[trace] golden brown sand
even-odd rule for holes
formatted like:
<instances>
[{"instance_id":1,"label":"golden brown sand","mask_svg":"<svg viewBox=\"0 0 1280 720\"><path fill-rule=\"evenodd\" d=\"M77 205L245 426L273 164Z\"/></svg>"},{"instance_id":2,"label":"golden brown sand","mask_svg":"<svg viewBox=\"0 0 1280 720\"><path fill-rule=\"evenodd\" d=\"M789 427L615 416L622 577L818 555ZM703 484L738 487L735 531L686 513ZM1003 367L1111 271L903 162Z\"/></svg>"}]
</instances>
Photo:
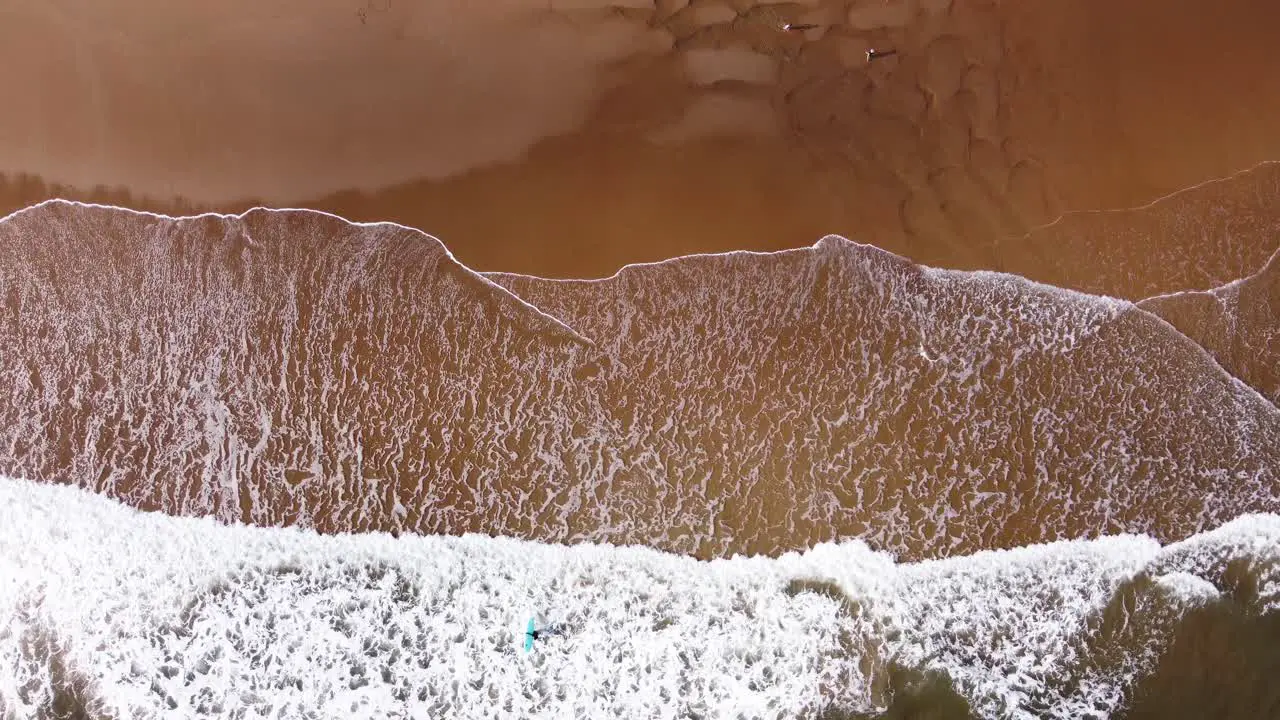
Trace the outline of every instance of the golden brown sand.
<instances>
[{"instance_id":1,"label":"golden brown sand","mask_svg":"<svg viewBox=\"0 0 1280 720\"><path fill-rule=\"evenodd\" d=\"M264 205L320 208L357 220L392 220L425 229L471 268L564 277L609 275L622 265L698 252L795 248L834 232L937 266L1004 270L1056 285L1137 300L1182 289L1202 292L1143 303L1274 403L1274 268L1237 287L1207 292L1258 270L1280 245L1280 132L1280 54L1271 51L1271 9L1241 0L1213 6L1143 2L879 0L760 3L749 0L627 0L607 7L588 0L402 3L383 0L177 7L123 0L81 7L61 0L15 4L0 25L0 80L8 110L0 121L0 200L11 210L53 195L176 213ZM593 341L611 336L606 321L559 307L561 288L509 276L499 281L569 323L603 323ZM480 529L474 509L458 506L456 519L418 530ZM939 435L932 425L910 441L907 427L888 427L886 439L914 447ZM832 521L812 513L812 540L826 536ZM998 545L1042 539L1010 530ZM949 348L921 348L923 364ZM868 48L896 51L870 62ZM376 457L376 437L362 444Z\"/></svg>"},{"instance_id":2,"label":"golden brown sand","mask_svg":"<svg viewBox=\"0 0 1280 720\"><path fill-rule=\"evenodd\" d=\"M606 7L592 0L509 0L481 3L372 0L160 6L135 0L80 5L63 0L19 0L0 23L0 84L7 108L0 122L0 170L9 177L1 204L11 210L46 195L110 198L138 207L240 209L249 204L315 207L360 220L395 220L436 234L465 263L478 269L576 277L608 275L622 264L702 251L796 248L832 231L937 265L1012 269L1035 278L1038 267L995 239L1020 236L1068 210L1128 207L1280 156L1280 55L1271 48L1280 9L1248 0L1215 3L922 0L757 3L750 0L625 0ZM1073 254L1032 259L1075 265L1080 276L1117 264L1115 257ZM867 63L868 47L894 49L898 54ZM21 172L45 184L15 190ZM817 25L803 32L783 32L785 21Z\"/></svg>"}]
</instances>

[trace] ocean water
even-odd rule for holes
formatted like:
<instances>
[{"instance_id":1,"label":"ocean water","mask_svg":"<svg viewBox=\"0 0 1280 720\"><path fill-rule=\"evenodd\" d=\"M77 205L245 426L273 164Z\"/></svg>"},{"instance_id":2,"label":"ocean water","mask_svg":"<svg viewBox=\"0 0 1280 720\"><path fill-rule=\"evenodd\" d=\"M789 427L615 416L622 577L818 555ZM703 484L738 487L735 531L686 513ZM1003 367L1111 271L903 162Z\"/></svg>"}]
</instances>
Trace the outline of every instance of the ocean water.
<instances>
[{"instance_id":1,"label":"ocean water","mask_svg":"<svg viewBox=\"0 0 1280 720\"><path fill-rule=\"evenodd\" d=\"M0 409L0 473L76 484L142 508L261 525L298 524L325 532L487 533L545 541L635 544L707 558L791 550L854 537L904 558L919 559L1129 531L1177 540L1247 513L1280 509L1280 410L1164 320L1126 301L1063 290L1006 274L938 270L835 236L794 251L693 256L625 269L602 281L562 281L472 272L429 235L393 224L356 225L318 212L289 210L178 219L108 208L49 201L0 222L0 373L7 395Z\"/></svg>"},{"instance_id":2,"label":"ocean water","mask_svg":"<svg viewBox=\"0 0 1280 720\"><path fill-rule=\"evenodd\" d=\"M1140 302L1139 306L1161 316L1186 336L1209 351L1222 367L1257 390L1274 404L1280 404L1280 363L1276 360L1280 349L1280 260L1280 249L1276 249L1260 270L1221 286L1204 291L1186 290L1148 298Z\"/></svg>"},{"instance_id":3,"label":"ocean water","mask_svg":"<svg viewBox=\"0 0 1280 720\"><path fill-rule=\"evenodd\" d=\"M284 209L179 218L53 200L0 219L0 607L0 717L400 717L945 718L1280 717L1280 413L1275 405L1277 249L1251 247L1240 255L1272 260L1236 280L1133 301L1053 287L1010 274L939 270L836 235L793 251L689 256L624 268L608 279L571 282L469 270L437 239L398 224L354 224L324 213ZM522 631L530 616L564 630L524 653Z\"/></svg>"},{"instance_id":4,"label":"ocean water","mask_svg":"<svg viewBox=\"0 0 1280 720\"><path fill-rule=\"evenodd\" d=\"M567 547L485 536L393 538L385 534L322 536L296 529L263 529L141 512L76 488L0 479L0 659L0 713L9 718L53 717L56 709L86 717L489 717L502 718L707 717L847 717L876 712L915 691L947 717L1104 718L1125 703L1187 629L1188 618L1224 603L1254 619L1280 613L1280 516L1248 516L1165 548L1149 537L1123 536L987 552L964 558L901 564L855 540L773 558L740 556L706 562L645 548L586 545ZM531 615L563 626L564 632L522 650L523 625ZM1273 688L1269 706L1252 706L1261 718L1280 709Z\"/></svg>"}]
</instances>

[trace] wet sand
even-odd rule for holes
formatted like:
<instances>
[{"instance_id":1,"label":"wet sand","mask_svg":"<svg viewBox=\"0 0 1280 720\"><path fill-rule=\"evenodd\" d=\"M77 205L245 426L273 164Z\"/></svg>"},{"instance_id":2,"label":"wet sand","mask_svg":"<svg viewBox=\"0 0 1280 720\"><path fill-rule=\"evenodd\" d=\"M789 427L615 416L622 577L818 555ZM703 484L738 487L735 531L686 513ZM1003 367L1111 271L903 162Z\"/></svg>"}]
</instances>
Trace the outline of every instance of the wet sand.
<instances>
[{"instance_id":1,"label":"wet sand","mask_svg":"<svg viewBox=\"0 0 1280 720\"><path fill-rule=\"evenodd\" d=\"M1216 4L1140 2L870 2L630 1L596 7L594 2L404 3L381 0L182 9L123 1L91 6L30 0L10 9L0 30L0 84L10 109L0 124L0 158L11 185L22 172L65 187L44 194L87 199L112 187L135 208L240 210L252 204L314 207L359 220L393 220L429 231L472 268L560 277L601 277L624 265L695 252L802 247L831 231L941 267L1008 268L1035 278L1037 265L1073 265L1077 276L1141 264L1119 248L1115 257L1066 253L1026 263L1013 239L1067 211L1137 206L1182 188L1280 157L1280 57L1269 44L1280 10L1246 0ZM0 198L6 210L30 203L35 187ZM899 52L868 64L863 51L874 46ZM1190 247L1192 265L1223 251ZM805 32L782 32L784 21L814 24ZM1107 291L1136 300L1147 295L1113 287Z\"/></svg>"}]
</instances>

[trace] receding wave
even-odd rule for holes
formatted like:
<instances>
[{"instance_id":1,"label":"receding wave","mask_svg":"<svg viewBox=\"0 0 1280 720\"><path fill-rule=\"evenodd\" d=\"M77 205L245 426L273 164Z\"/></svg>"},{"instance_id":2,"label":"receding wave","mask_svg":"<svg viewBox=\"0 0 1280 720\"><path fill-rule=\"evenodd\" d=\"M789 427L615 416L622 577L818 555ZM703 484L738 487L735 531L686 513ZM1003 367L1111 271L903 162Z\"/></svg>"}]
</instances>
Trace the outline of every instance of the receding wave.
<instances>
[{"instance_id":1,"label":"receding wave","mask_svg":"<svg viewBox=\"0 0 1280 720\"><path fill-rule=\"evenodd\" d=\"M1198 690L1186 670L1220 659L1234 672L1211 677L1215 707L1259 718L1280 709L1269 672L1280 659L1280 516L1248 516L1171 546L1138 535L1074 541L901 565L855 541L821 545L801 554L704 562L647 549L586 545L563 547L485 536L393 538L384 534L324 536L293 529L263 529L139 512L78 489L0 478L0 656L7 682L0 686L0 711L7 717L263 717L639 717L850 718L911 709L928 717L1104 717L1130 706L1140 710L1178 695L1151 691L1176 684L1186 693ZM530 615L560 630L526 652L520 645ZM1229 655L1199 642L1214 637L1234 644Z\"/></svg>"},{"instance_id":2,"label":"receding wave","mask_svg":"<svg viewBox=\"0 0 1280 720\"><path fill-rule=\"evenodd\" d=\"M1208 291L1254 272L1280 247L1280 219L1275 198L1280 197L1280 162L1268 161L1223 178L1217 178L1181 190L1139 207L1071 212L1024 235L1001 238L996 244L1001 269L1054 285L1092 293L1112 295L1137 301L1148 296L1189 291Z\"/></svg>"},{"instance_id":3,"label":"receding wave","mask_svg":"<svg viewBox=\"0 0 1280 720\"><path fill-rule=\"evenodd\" d=\"M397 225L357 225L311 211L267 211L180 219L51 201L0 222L0 377L7 392L0 419L0 473L77 484L139 507L267 525L299 523L326 532L381 530L445 533L476 531L541 540L633 543L706 557L783 551L853 536L913 559L1113 532L1142 532L1174 540L1245 513L1279 508L1280 412L1168 324L1126 302L1063 291L1006 275L941 271L835 237L793 252L696 256L626 269L606 281L570 282L471 272L433 238Z\"/></svg>"},{"instance_id":4,"label":"receding wave","mask_svg":"<svg viewBox=\"0 0 1280 720\"><path fill-rule=\"evenodd\" d=\"M1277 249L1263 268L1254 274L1208 291L1187 291L1149 298L1140 302L1139 306L1164 318L1185 335L1204 347L1228 371L1253 387L1274 404L1280 404L1280 249Z\"/></svg>"}]
</instances>

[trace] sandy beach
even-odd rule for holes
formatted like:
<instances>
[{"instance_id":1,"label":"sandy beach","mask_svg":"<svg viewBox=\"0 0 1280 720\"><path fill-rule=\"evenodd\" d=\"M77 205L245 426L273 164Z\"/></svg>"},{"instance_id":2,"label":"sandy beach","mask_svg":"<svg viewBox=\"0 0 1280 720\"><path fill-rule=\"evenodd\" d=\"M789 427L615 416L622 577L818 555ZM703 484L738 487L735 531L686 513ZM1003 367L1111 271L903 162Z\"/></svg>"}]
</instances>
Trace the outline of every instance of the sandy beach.
<instances>
[{"instance_id":1,"label":"sandy beach","mask_svg":"<svg viewBox=\"0 0 1280 720\"><path fill-rule=\"evenodd\" d=\"M1280 354L1280 6L1255 0L1185 3L1132 0L259 0L164 4L134 0L7 0L0 11L0 717L457 717L1018 718L1279 717Z\"/></svg>"},{"instance_id":2,"label":"sandy beach","mask_svg":"<svg viewBox=\"0 0 1280 720\"><path fill-rule=\"evenodd\" d=\"M804 247L828 232L842 234L933 265L1037 272L1008 241L1069 211L1128 208L1280 156L1280 55L1269 48L1277 10L1244 0L1214 4L1103 1L998 3L975 0L755 3L748 0L623 2L505 0L501 3L340 1L159 8L131 0L97 4L24 0L10 7L0 28L0 86L9 109L0 125L0 170L7 178L0 206L10 211L47 196L124 200L118 204L175 212L196 208L234 211L256 204L320 208L357 220L392 220L432 232L473 269L566 277L604 277L623 265L696 252ZM1134 260L1117 254L1044 259L1044 264L1075 263L1081 276ZM869 63L867 48L897 51Z\"/></svg>"}]
</instances>

